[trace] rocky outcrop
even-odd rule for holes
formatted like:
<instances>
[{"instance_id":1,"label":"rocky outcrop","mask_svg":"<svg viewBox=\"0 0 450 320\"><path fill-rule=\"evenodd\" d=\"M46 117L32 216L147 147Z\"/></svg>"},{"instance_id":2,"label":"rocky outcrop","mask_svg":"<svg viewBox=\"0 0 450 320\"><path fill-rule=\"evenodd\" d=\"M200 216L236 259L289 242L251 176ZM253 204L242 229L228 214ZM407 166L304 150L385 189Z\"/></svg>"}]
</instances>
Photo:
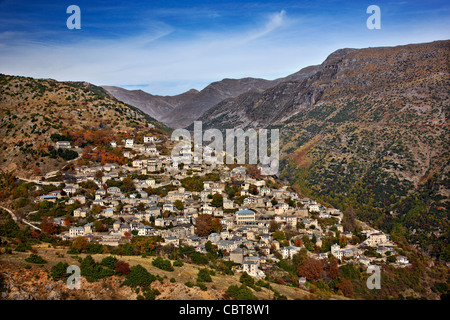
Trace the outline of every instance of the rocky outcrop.
<instances>
[{"instance_id":1,"label":"rocky outcrop","mask_svg":"<svg viewBox=\"0 0 450 320\"><path fill-rule=\"evenodd\" d=\"M32 266L28 270L23 266L16 264L1 262L1 271L3 290L0 295L0 299L7 300L135 300L138 295L135 289L125 286L121 286L124 280L124 277L114 276L110 277L94 282L89 282L83 277L81 277L81 289L69 289L63 281L54 281L46 270L40 267ZM181 283L172 283L166 279L162 282L156 281L151 284L151 289L156 289L161 293L155 298L158 300L218 300L224 298L224 292L220 290L210 289L207 291L203 291L197 287L190 288Z\"/></svg>"}]
</instances>

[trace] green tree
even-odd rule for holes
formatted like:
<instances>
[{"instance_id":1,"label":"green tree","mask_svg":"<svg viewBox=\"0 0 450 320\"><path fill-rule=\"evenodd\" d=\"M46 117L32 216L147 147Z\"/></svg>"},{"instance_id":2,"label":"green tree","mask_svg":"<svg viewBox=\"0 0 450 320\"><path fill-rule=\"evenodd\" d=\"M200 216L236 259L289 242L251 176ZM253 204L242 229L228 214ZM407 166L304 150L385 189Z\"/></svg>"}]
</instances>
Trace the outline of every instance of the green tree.
<instances>
[{"instance_id":1,"label":"green tree","mask_svg":"<svg viewBox=\"0 0 450 320\"><path fill-rule=\"evenodd\" d=\"M58 280L63 279L63 280L68 278L69 274L67 272L67 268L70 266L66 263L58 262L56 265L51 268L51 275L53 279L53 280L57 281Z\"/></svg>"},{"instance_id":2,"label":"green tree","mask_svg":"<svg viewBox=\"0 0 450 320\"><path fill-rule=\"evenodd\" d=\"M246 272L244 272L241 276L239 280L241 283L249 287L254 287L255 282L253 278Z\"/></svg>"},{"instance_id":3,"label":"green tree","mask_svg":"<svg viewBox=\"0 0 450 320\"><path fill-rule=\"evenodd\" d=\"M258 299L248 287L243 284L240 287L236 285L232 285L227 289L226 294L237 300L258 300Z\"/></svg>"},{"instance_id":4,"label":"green tree","mask_svg":"<svg viewBox=\"0 0 450 320\"><path fill-rule=\"evenodd\" d=\"M184 209L184 205L182 201L180 200L175 200L174 204L177 209L178 210L182 210Z\"/></svg>"},{"instance_id":5,"label":"green tree","mask_svg":"<svg viewBox=\"0 0 450 320\"><path fill-rule=\"evenodd\" d=\"M212 203L211 201L212 206L217 207L222 207L223 205L223 198L221 194L219 194L215 193L212 197Z\"/></svg>"},{"instance_id":6,"label":"green tree","mask_svg":"<svg viewBox=\"0 0 450 320\"><path fill-rule=\"evenodd\" d=\"M45 260L40 256L36 254L32 253L29 257L25 259L25 261L30 263L37 264L44 264L48 262Z\"/></svg>"},{"instance_id":7,"label":"green tree","mask_svg":"<svg viewBox=\"0 0 450 320\"><path fill-rule=\"evenodd\" d=\"M163 258L158 256L157 258L152 261L152 265L162 270L170 271L174 271L174 269L170 261L168 260L163 259Z\"/></svg>"},{"instance_id":8,"label":"green tree","mask_svg":"<svg viewBox=\"0 0 450 320\"><path fill-rule=\"evenodd\" d=\"M109 256L102 259L101 264L102 265L112 270L116 269L115 268L115 265L118 260L118 259L112 256Z\"/></svg>"},{"instance_id":9,"label":"green tree","mask_svg":"<svg viewBox=\"0 0 450 320\"><path fill-rule=\"evenodd\" d=\"M208 270L209 269L203 268L205 269L200 269L197 275L197 282L212 282L212 279Z\"/></svg>"},{"instance_id":10,"label":"green tree","mask_svg":"<svg viewBox=\"0 0 450 320\"><path fill-rule=\"evenodd\" d=\"M138 264L138 265L131 267L130 272L126 277L126 279L123 284L132 287L145 287L149 286L152 282L156 280L156 277L148 272L145 268Z\"/></svg>"}]
</instances>

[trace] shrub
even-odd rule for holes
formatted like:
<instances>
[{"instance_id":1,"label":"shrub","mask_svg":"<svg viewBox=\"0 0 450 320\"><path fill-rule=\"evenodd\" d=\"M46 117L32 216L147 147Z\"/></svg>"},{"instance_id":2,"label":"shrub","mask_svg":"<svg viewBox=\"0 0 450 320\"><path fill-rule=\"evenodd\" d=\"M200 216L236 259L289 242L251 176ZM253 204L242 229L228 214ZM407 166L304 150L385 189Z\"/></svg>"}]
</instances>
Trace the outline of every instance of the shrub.
<instances>
[{"instance_id":1,"label":"shrub","mask_svg":"<svg viewBox=\"0 0 450 320\"><path fill-rule=\"evenodd\" d=\"M129 274L131 270L129 264L126 262L122 260L117 260L114 266L115 272L121 275L127 275Z\"/></svg>"},{"instance_id":2,"label":"shrub","mask_svg":"<svg viewBox=\"0 0 450 320\"><path fill-rule=\"evenodd\" d=\"M177 260L173 262L173 266L180 267L181 267L185 264L180 260Z\"/></svg>"},{"instance_id":3,"label":"shrub","mask_svg":"<svg viewBox=\"0 0 450 320\"><path fill-rule=\"evenodd\" d=\"M91 254L99 254L103 252L103 246L100 244L94 243L90 243L86 251L86 253Z\"/></svg>"},{"instance_id":4,"label":"shrub","mask_svg":"<svg viewBox=\"0 0 450 320\"><path fill-rule=\"evenodd\" d=\"M161 294L159 290L155 289L151 289L147 287L146 286L143 290L143 295L139 295L137 298L137 300L155 300L156 296L160 295Z\"/></svg>"},{"instance_id":5,"label":"shrub","mask_svg":"<svg viewBox=\"0 0 450 320\"><path fill-rule=\"evenodd\" d=\"M239 288L237 285L232 285L227 289L226 294L237 300L258 300L258 299L253 293L246 285L242 284Z\"/></svg>"},{"instance_id":6,"label":"shrub","mask_svg":"<svg viewBox=\"0 0 450 320\"><path fill-rule=\"evenodd\" d=\"M123 284L132 287L145 287L149 286L152 282L156 280L156 277L148 272L145 268L138 264L138 265L131 267L130 272L127 276L126 279Z\"/></svg>"},{"instance_id":7,"label":"shrub","mask_svg":"<svg viewBox=\"0 0 450 320\"><path fill-rule=\"evenodd\" d=\"M260 279L261 280L258 280L255 284L255 285L260 287L264 287L268 288L269 286L269 282L266 282Z\"/></svg>"},{"instance_id":8,"label":"shrub","mask_svg":"<svg viewBox=\"0 0 450 320\"><path fill-rule=\"evenodd\" d=\"M81 261L80 270L81 268L81 275L85 276L86 278L89 282L93 282L97 280L108 276L112 276L114 273L114 271L110 269L105 269L101 264L97 263L93 260L92 256L88 255L86 258Z\"/></svg>"},{"instance_id":9,"label":"shrub","mask_svg":"<svg viewBox=\"0 0 450 320\"><path fill-rule=\"evenodd\" d=\"M56 265L51 268L51 275L54 281L55 280L66 279L69 275L67 272L67 268L70 266L66 263L58 262Z\"/></svg>"},{"instance_id":10,"label":"shrub","mask_svg":"<svg viewBox=\"0 0 450 320\"><path fill-rule=\"evenodd\" d=\"M189 281L185 283L186 286L190 288L194 286L194 283L190 281Z\"/></svg>"},{"instance_id":11,"label":"shrub","mask_svg":"<svg viewBox=\"0 0 450 320\"><path fill-rule=\"evenodd\" d=\"M245 272L241 275L241 276L239 281L243 284L250 287L253 287L255 283L253 278Z\"/></svg>"},{"instance_id":12,"label":"shrub","mask_svg":"<svg viewBox=\"0 0 450 320\"><path fill-rule=\"evenodd\" d=\"M102 265L109 268L109 269L113 270L115 269L115 265L118 260L116 258L112 256L109 256L102 259L101 264Z\"/></svg>"},{"instance_id":13,"label":"shrub","mask_svg":"<svg viewBox=\"0 0 450 320\"><path fill-rule=\"evenodd\" d=\"M207 291L207 286L202 282L197 282L196 285L197 286L203 291Z\"/></svg>"},{"instance_id":14,"label":"shrub","mask_svg":"<svg viewBox=\"0 0 450 320\"><path fill-rule=\"evenodd\" d=\"M47 261L43 259L43 258L36 254L32 253L29 257L24 260L27 262L37 264L43 264L47 263Z\"/></svg>"},{"instance_id":15,"label":"shrub","mask_svg":"<svg viewBox=\"0 0 450 320\"><path fill-rule=\"evenodd\" d=\"M166 260L161 257L158 257L152 261L152 265L162 270L171 271L175 270L174 269L170 261L168 260Z\"/></svg>"},{"instance_id":16,"label":"shrub","mask_svg":"<svg viewBox=\"0 0 450 320\"><path fill-rule=\"evenodd\" d=\"M23 243L20 243L16 246L15 251L19 252L23 252L31 250L31 246L30 244L26 244L22 242Z\"/></svg>"},{"instance_id":17,"label":"shrub","mask_svg":"<svg viewBox=\"0 0 450 320\"><path fill-rule=\"evenodd\" d=\"M209 269L203 268L205 269L200 269L197 276L197 281L200 282L212 282L212 279L208 270Z\"/></svg>"}]
</instances>

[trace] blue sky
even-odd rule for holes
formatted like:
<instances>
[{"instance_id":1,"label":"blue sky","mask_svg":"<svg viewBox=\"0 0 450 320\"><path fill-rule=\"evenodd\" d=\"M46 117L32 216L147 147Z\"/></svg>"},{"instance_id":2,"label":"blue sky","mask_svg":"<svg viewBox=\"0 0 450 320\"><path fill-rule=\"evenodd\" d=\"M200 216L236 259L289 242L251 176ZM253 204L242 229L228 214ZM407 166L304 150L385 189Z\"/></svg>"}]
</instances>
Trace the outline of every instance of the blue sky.
<instances>
[{"instance_id":1,"label":"blue sky","mask_svg":"<svg viewBox=\"0 0 450 320\"><path fill-rule=\"evenodd\" d=\"M448 1L321 1L187 1L83 1L79 0L63 1L31 1L7 0L0 2L0 73L61 80L88 81L97 85L115 85L130 89L141 89L153 94L168 95L178 94L193 88L200 90L210 83L226 78L257 77L271 79L286 76L307 66L320 63L334 50L347 47L358 48L397 45L450 39L450 5ZM370 30L366 27L367 7L374 4L381 8L381 30ZM66 8L73 3L81 8L81 30L68 30Z\"/></svg>"}]
</instances>

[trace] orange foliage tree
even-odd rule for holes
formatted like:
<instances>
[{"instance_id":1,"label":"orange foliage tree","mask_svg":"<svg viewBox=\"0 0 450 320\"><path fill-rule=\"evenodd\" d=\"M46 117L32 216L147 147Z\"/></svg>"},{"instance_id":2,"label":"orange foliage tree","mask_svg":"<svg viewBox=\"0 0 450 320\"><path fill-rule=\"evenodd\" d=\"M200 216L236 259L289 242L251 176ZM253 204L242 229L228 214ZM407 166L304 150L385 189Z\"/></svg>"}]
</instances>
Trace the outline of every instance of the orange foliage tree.
<instances>
[{"instance_id":1,"label":"orange foliage tree","mask_svg":"<svg viewBox=\"0 0 450 320\"><path fill-rule=\"evenodd\" d=\"M205 236L209 235L212 231L212 224L213 220L211 215L207 214L201 214L195 219L196 232L198 236Z\"/></svg>"},{"instance_id":2,"label":"orange foliage tree","mask_svg":"<svg viewBox=\"0 0 450 320\"><path fill-rule=\"evenodd\" d=\"M315 280L319 279L320 275L323 270L323 266L321 261L313 258L308 258L300 262L297 268L298 275L301 277L306 277L306 279L311 280Z\"/></svg>"}]
</instances>

